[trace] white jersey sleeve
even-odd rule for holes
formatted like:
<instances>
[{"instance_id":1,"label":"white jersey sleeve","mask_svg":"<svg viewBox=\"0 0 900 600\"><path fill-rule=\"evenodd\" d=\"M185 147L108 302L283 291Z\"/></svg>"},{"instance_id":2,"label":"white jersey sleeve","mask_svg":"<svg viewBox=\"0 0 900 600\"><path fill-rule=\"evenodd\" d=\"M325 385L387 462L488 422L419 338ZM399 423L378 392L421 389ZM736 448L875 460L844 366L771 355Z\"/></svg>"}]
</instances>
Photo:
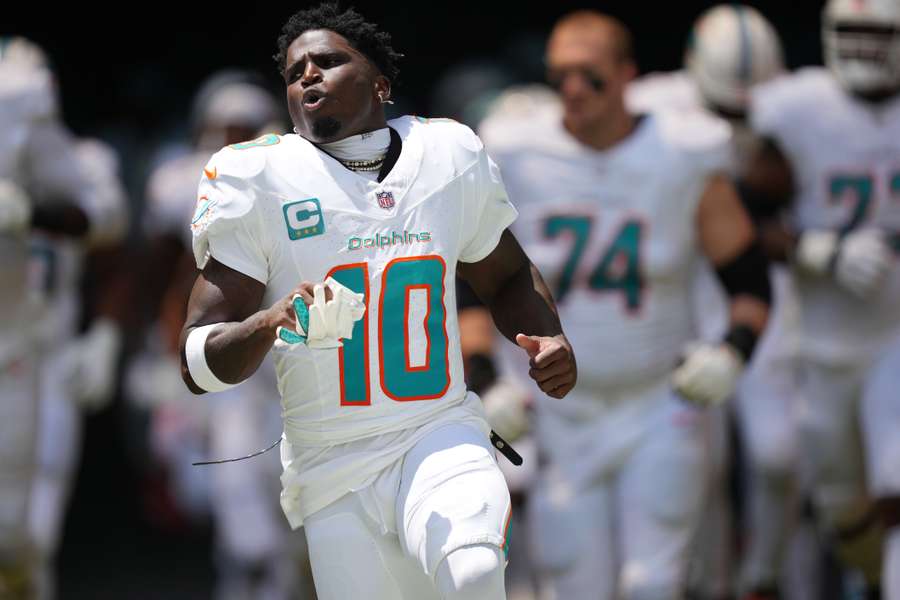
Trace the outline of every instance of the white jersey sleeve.
<instances>
[{"instance_id":1,"label":"white jersey sleeve","mask_svg":"<svg viewBox=\"0 0 900 600\"><path fill-rule=\"evenodd\" d=\"M824 69L814 68L807 68L790 75L781 77L756 87L753 91L751 99L750 124L754 131L761 135L775 140L784 151L791 155L800 155L806 150L815 151L815 137L816 125L823 110L823 106L811 104L811 98L818 98L826 105L833 95L827 73Z\"/></svg>"},{"instance_id":2,"label":"white jersey sleeve","mask_svg":"<svg viewBox=\"0 0 900 600\"><path fill-rule=\"evenodd\" d=\"M475 189L477 194L465 205L463 233L471 236L461 244L460 262L476 262L482 260L496 247L503 232L516 218L518 213L510 202L498 167L482 147L480 153L477 169L475 174L478 179Z\"/></svg>"},{"instance_id":3,"label":"white jersey sleeve","mask_svg":"<svg viewBox=\"0 0 900 600\"><path fill-rule=\"evenodd\" d=\"M243 154L241 162L234 156L235 150L226 148L213 156L202 174L198 190L197 206L191 222L193 251L198 268L204 268L210 256L223 264L265 284L268 279L268 264L263 223L256 204L259 199L257 189L250 182L250 177L262 170L264 163L252 159L262 159L259 153Z\"/></svg>"}]
</instances>

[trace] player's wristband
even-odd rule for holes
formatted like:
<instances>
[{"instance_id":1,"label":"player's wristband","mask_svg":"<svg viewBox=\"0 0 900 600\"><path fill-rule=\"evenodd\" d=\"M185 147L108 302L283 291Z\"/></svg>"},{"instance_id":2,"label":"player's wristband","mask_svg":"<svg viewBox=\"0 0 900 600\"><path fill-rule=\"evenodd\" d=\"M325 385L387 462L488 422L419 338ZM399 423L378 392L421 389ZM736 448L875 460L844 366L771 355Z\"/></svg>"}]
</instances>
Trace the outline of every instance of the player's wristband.
<instances>
[{"instance_id":1,"label":"player's wristband","mask_svg":"<svg viewBox=\"0 0 900 600\"><path fill-rule=\"evenodd\" d=\"M187 338L185 346L185 354L188 370L195 384L206 391L211 392L223 391L233 387L238 384L232 384L221 381L211 370L206 360L205 353L205 346L206 340L211 331L221 323L214 323L193 329Z\"/></svg>"},{"instance_id":2,"label":"player's wristband","mask_svg":"<svg viewBox=\"0 0 900 600\"><path fill-rule=\"evenodd\" d=\"M752 356L758 337L754 330L747 325L737 324L730 328L723 341L733 347L739 353L745 364L749 362Z\"/></svg>"}]
</instances>

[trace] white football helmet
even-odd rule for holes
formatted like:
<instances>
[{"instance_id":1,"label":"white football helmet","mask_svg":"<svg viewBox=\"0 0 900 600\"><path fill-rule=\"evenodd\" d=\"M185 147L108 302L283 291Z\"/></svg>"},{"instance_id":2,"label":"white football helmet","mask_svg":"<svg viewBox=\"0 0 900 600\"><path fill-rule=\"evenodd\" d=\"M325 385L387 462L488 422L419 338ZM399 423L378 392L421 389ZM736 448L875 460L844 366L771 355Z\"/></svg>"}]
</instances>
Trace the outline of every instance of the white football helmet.
<instances>
[{"instance_id":1,"label":"white football helmet","mask_svg":"<svg viewBox=\"0 0 900 600\"><path fill-rule=\"evenodd\" d=\"M33 42L21 36L0 36L0 62L27 69L49 68L49 60L42 48Z\"/></svg>"},{"instance_id":2,"label":"white football helmet","mask_svg":"<svg viewBox=\"0 0 900 600\"><path fill-rule=\"evenodd\" d=\"M269 130L281 129L279 108L275 99L264 86L264 80L253 72L229 69L215 73L204 82L194 98L192 113L192 122L198 142L198 147L206 149L217 149L229 142L224 136L224 129L230 126L241 127L254 132L258 135Z\"/></svg>"},{"instance_id":3,"label":"white football helmet","mask_svg":"<svg viewBox=\"0 0 900 600\"><path fill-rule=\"evenodd\" d=\"M823 14L822 36L826 64L843 86L850 91L862 94L900 89L900 0L829 0Z\"/></svg>"},{"instance_id":4,"label":"white football helmet","mask_svg":"<svg viewBox=\"0 0 900 600\"><path fill-rule=\"evenodd\" d=\"M777 33L768 21L755 8L736 4L714 6L702 14L695 22L687 49L685 63L705 102L741 115L746 111L750 88L775 76L784 69L782 48Z\"/></svg>"}]
</instances>

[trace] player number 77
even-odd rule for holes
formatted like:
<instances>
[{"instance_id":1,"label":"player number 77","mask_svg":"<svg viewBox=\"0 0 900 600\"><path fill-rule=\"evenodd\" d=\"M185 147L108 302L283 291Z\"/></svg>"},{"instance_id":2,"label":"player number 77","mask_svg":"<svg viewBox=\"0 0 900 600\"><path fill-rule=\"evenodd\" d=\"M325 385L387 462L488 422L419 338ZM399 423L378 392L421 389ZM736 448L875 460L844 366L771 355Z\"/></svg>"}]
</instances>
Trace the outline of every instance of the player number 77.
<instances>
[{"instance_id":1,"label":"player number 77","mask_svg":"<svg viewBox=\"0 0 900 600\"><path fill-rule=\"evenodd\" d=\"M840 227L839 232L843 235L863 224L871 211L875 199L876 181L872 174L863 173L859 174L841 174L832 176L828 181L828 196L831 202L836 202L842 200L848 201L851 206L849 216L846 222ZM900 172L895 172L888 178L888 192L892 201L900 203ZM891 245L895 252L900 252L900 232L894 231L889 239Z\"/></svg>"}]
</instances>

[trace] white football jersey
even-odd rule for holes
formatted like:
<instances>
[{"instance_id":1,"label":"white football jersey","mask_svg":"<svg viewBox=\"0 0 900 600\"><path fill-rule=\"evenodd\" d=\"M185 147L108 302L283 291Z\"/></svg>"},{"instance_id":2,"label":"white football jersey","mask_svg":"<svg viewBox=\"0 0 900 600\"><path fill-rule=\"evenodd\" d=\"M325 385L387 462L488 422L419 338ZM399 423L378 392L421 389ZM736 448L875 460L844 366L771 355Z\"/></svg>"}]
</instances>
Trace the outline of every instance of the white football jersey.
<instances>
[{"instance_id":1,"label":"white football jersey","mask_svg":"<svg viewBox=\"0 0 900 600\"><path fill-rule=\"evenodd\" d=\"M82 185L82 196L90 199L93 236L85 240L34 232L29 236L29 285L44 301L45 305L52 308L39 322L40 338L51 342L60 349L59 338L68 338L76 333L80 314L80 289L84 254L88 241L111 243L121 238L127 226L128 220L125 192L118 174L118 160L113 149L97 139L82 139L74 145L74 155L79 163L79 172L68 179L73 187Z\"/></svg>"},{"instance_id":2,"label":"white football jersey","mask_svg":"<svg viewBox=\"0 0 900 600\"><path fill-rule=\"evenodd\" d=\"M45 69L24 68L13 63L0 63L0 138L0 178L7 179L20 186L30 198L51 201L56 198L72 199L91 216L95 204L76 156L73 139L56 118L56 99L52 75ZM28 236L0 234L0 305L7 307L0 316L0 362L22 339L34 337L37 332L33 326L40 318L42 307L41 298L34 293L36 281L44 276L45 272L34 273L34 261L30 260Z\"/></svg>"},{"instance_id":3,"label":"white football jersey","mask_svg":"<svg viewBox=\"0 0 900 600\"><path fill-rule=\"evenodd\" d=\"M288 295L304 280L319 282L330 276L364 296L367 311L341 349L315 349L276 341L273 352L283 404L284 432L282 455L284 466L282 504L292 525L298 527L305 516L370 482L430 430L449 420L469 422L488 432L479 399L466 391L459 343L454 282L457 261L476 262L488 255L517 213L508 200L498 170L470 129L451 121L404 117L389 122L403 140L402 153L382 183L357 175L298 135L269 135L219 151L204 169L192 225L194 254L201 269L209 257L266 284L265 307Z\"/></svg>"},{"instance_id":4,"label":"white football jersey","mask_svg":"<svg viewBox=\"0 0 900 600\"><path fill-rule=\"evenodd\" d=\"M712 119L723 118L709 109L701 94L698 86L686 70L672 72L650 73L635 80L628 85L625 97L627 106L631 112L636 113L663 111L703 111ZM739 176L741 171L758 147L758 136L742 120L728 119L732 132L733 155L732 173Z\"/></svg>"},{"instance_id":5,"label":"white football jersey","mask_svg":"<svg viewBox=\"0 0 900 600\"><path fill-rule=\"evenodd\" d=\"M659 112L644 116L629 137L608 151L599 152L578 143L563 127L559 106L549 106L524 119L509 119L500 114L482 124L480 134L501 168L510 194L521 214L513 231L554 292L565 333L571 342L579 362L578 390L589 392L646 383L669 372L674 367L686 342L695 337L691 306L691 274L700 255L696 237L696 207L711 174L728 169L730 130L724 121L711 119L697 111L680 114Z\"/></svg>"},{"instance_id":6,"label":"white football jersey","mask_svg":"<svg viewBox=\"0 0 900 600\"><path fill-rule=\"evenodd\" d=\"M799 229L826 229L843 232L860 227L882 228L897 240L900 229L900 96L878 105L870 105L846 93L827 69L809 68L760 87L754 94L752 119L755 129L776 141L793 168L796 193L792 207L793 224ZM826 361L845 362L862 358L894 336L900 326L900 269L894 266L884 288L875 298L862 301L829 277L817 277L794 273L801 304L801 350L805 355Z\"/></svg>"}]
</instances>

